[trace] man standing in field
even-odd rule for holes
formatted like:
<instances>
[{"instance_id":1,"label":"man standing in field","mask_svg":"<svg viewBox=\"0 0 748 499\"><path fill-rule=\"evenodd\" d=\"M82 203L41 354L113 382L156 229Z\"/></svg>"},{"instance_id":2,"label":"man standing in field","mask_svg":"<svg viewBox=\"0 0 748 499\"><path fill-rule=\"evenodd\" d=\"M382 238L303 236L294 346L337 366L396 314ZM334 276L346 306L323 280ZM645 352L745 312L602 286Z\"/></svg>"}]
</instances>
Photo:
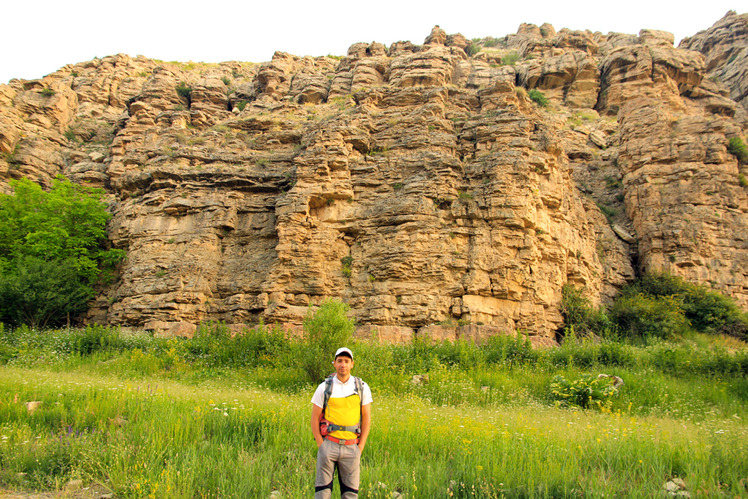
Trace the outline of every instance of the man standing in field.
<instances>
[{"instance_id":1,"label":"man standing in field","mask_svg":"<svg viewBox=\"0 0 748 499\"><path fill-rule=\"evenodd\" d=\"M337 465L342 499L352 499L358 497L360 470L360 458L366 443L370 428L372 395L368 385L350 374L354 364L352 351L343 347L337 350L333 363L336 372L318 386L312 399L311 429L318 447L315 487L315 499L326 499L331 498L334 470Z\"/></svg>"}]
</instances>

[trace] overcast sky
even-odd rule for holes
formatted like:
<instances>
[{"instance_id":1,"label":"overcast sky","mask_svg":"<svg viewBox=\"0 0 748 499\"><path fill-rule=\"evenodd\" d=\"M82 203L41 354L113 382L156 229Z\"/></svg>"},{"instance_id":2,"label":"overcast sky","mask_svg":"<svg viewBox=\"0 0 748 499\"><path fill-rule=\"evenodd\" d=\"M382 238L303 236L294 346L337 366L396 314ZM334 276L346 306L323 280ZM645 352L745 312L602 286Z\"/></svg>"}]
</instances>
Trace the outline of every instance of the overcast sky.
<instances>
[{"instance_id":1,"label":"overcast sky","mask_svg":"<svg viewBox=\"0 0 748 499\"><path fill-rule=\"evenodd\" d=\"M2 10L3 23L0 32L0 83L6 83L12 78L35 79L55 71L64 65L120 53L170 61L218 62L230 60L261 62L270 60L274 51L279 50L298 55L344 55L351 43L376 41L388 45L401 39L421 44L436 23L449 34L460 33L469 38L488 36L500 37L515 32L522 21L540 25L547 21L558 30L564 28L636 34L643 28L666 30L675 34L675 43L711 26L730 10L746 11L744 2L713 0L691 4L683 1L633 0L614 2L541 0L505 2L494 0L410 2L406 0L344 1L202 1L127 0L116 2L99 0L16 1L4 2Z\"/></svg>"}]
</instances>

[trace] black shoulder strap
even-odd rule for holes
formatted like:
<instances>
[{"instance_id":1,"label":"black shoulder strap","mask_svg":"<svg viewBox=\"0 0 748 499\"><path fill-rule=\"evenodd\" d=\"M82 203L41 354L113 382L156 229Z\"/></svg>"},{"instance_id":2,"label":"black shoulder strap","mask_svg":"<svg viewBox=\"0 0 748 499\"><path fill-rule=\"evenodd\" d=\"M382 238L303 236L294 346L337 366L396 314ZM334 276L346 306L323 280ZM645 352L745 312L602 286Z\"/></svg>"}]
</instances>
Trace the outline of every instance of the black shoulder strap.
<instances>
[{"instance_id":1,"label":"black shoulder strap","mask_svg":"<svg viewBox=\"0 0 748 499\"><path fill-rule=\"evenodd\" d=\"M330 397L332 392L333 378L336 374L331 374L326 378L325 383L325 389L324 394L322 411L323 415L328 403Z\"/></svg>"},{"instance_id":2,"label":"black shoulder strap","mask_svg":"<svg viewBox=\"0 0 748 499\"><path fill-rule=\"evenodd\" d=\"M363 395L364 390L363 387L363 383L362 379L358 377L354 377L355 387L355 393L358 394L362 405Z\"/></svg>"}]
</instances>

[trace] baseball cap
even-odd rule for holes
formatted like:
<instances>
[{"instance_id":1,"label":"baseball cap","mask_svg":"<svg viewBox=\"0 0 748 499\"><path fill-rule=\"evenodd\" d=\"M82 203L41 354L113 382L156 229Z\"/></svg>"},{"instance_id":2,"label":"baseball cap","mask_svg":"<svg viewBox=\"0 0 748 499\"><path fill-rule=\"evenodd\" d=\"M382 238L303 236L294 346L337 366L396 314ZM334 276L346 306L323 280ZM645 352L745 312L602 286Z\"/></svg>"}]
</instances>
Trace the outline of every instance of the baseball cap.
<instances>
[{"instance_id":1,"label":"baseball cap","mask_svg":"<svg viewBox=\"0 0 748 499\"><path fill-rule=\"evenodd\" d=\"M336 358L341 355L346 355L353 359L353 355L350 349L349 349L345 347L340 347L336 352L334 358Z\"/></svg>"}]
</instances>

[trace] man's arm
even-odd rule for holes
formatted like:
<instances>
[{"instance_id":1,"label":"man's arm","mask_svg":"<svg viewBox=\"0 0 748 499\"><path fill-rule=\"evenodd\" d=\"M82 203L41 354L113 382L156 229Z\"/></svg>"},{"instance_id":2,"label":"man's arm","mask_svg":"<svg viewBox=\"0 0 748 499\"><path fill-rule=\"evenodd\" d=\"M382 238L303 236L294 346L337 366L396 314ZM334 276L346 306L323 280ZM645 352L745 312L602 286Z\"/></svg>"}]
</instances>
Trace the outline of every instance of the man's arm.
<instances>
[{"instance_id":1,"label":"man's arm","mask_svg":"<svg viewBox=\"0 0 748 499\"><path fill-rule=\"evenodd\" d=\"M322 413L322 407L317 406L316 404L312 404L312 409L311 418L310 422L313 435L318 447L323 443L323 438L320 432L319 421L320 423L320 417Z\"/></svg>"},{"instance_id":2,"label":"man's arm","mask_svg":"<svg viewBox=\"0 0 748 499\"><path fill-rule=\"evenodd\" d=\"M359 437L359 441L358 445L361 452L363 452L370 429L371 421L371 404L367 404L361 407L362 414L361 425L361 433Z\"/></svg>"}]
</instances>

